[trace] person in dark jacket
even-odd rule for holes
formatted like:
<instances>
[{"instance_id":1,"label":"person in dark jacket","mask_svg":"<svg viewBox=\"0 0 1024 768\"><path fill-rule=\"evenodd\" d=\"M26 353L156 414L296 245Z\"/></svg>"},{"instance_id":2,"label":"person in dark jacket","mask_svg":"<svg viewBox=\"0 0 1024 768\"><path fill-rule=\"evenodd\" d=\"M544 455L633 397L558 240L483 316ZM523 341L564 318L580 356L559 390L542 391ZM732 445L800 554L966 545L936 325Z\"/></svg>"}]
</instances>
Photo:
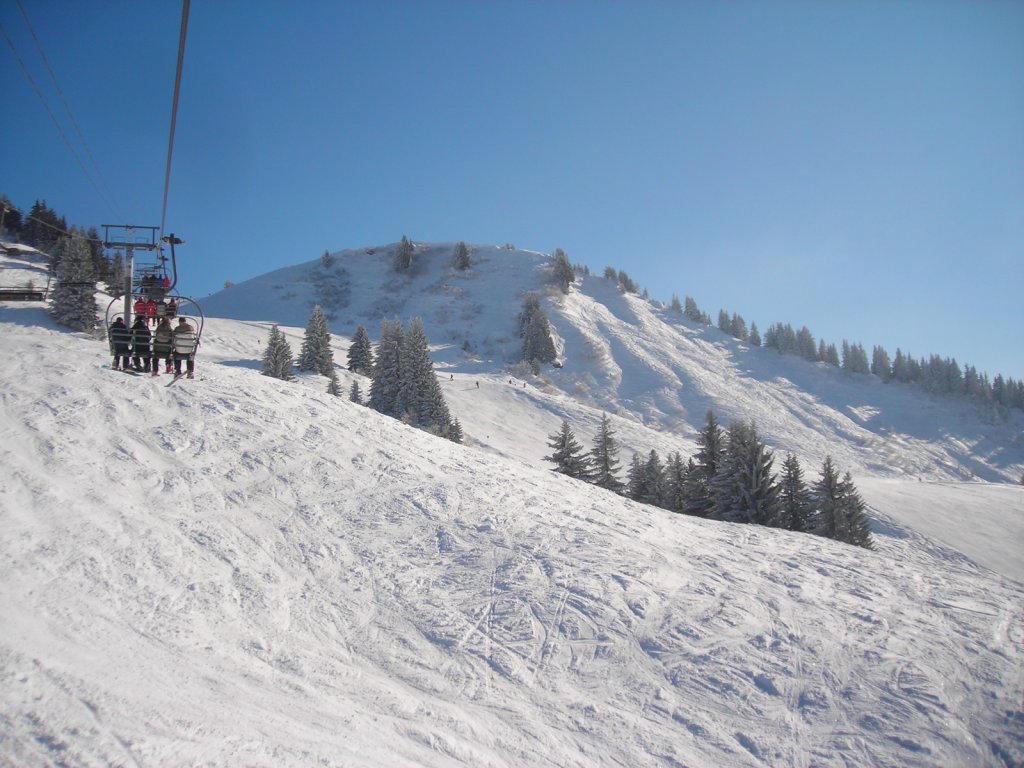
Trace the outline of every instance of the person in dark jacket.
<instances>
[{"instance_id":1,"label":"person in dark jacket","mask_svg":"<svg viewBox=\"0 0 1024 768\"><path fill-rule=\"evenodd\" d=\"M128 370L130 366L130 361L129 356L131 345L131 332L126 326L123 318L119 317L114 320L109 330L109 338L114 357L113 362L113 368L116 370Z\"/></svg>"},{"instance_id":2,"label":"person in dark jacket","mask_svg":"<svg viewBox=\"0 0 1024 768\"><path fill-rule=\"evenodd\" d=\"M151 373L154 377L159 374L159 360L163 358L166 362L166 372L171 374L171 360L173 352L173 330L167 317L163 317L153 333L153 349Z\"/></svg>"},{"instance_id":3,"label":"person in dark jacket","mask_svg":"<svg viewBox=\"0 0 1024 768\"><path fill-rule=\"evenodd\" d=\"M136 371L146 371L150 369L151 355L151 335L146 318L141 316L136 318L131 330L133 364Z\"/></svg>"}]
</instances>

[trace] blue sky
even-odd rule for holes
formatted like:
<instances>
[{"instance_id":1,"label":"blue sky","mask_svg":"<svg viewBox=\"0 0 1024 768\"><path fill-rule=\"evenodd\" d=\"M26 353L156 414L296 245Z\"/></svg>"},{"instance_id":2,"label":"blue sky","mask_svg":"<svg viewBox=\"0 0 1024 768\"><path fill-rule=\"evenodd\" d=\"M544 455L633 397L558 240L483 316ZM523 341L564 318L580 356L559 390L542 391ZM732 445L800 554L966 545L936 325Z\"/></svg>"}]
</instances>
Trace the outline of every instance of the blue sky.
<instances>
[{"instance_id":1,"label":"blue sky","mask_svg":"<svg viewBox=\"0 0 1024 768\"><path fill-rule=\"evenodd\" d=\"M787 321L837 345L844 339L925 356L933 353L1024 380L1024 2L288 2L202 0L192 6L166 225L188 241L180 251L183 289L200 298L222 286L340 249L395 242L405 233L414 240L506 243L547 252L558 247L599 273L608 265L625 270L656 299L691 296L715 319L721 307L759 325ZM99 168L97 186L110 190L108 206L78 166L5 42L0 47L5 86L0 124L0 190L25 209L41 197L73 223L159 224L181 6L177 2L21 0ZM0 19L88 169L93 165L78 143L14 0L2 0Z\"/></svg>"}]
</instances>

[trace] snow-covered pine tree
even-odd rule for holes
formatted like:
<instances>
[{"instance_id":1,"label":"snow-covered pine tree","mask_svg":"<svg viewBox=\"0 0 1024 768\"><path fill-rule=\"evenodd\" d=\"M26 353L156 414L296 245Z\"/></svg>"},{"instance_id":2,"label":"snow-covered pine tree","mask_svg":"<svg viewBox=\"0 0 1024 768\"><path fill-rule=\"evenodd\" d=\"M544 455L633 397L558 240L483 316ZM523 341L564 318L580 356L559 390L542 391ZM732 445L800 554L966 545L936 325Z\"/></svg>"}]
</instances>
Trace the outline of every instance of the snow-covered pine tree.
<instances>
[{"instance_id":1,"label":"snow-covered pine tree","mask_svg":"<svg viewBox=\"0 0 1024 768\"><path fill-rule=\"evenodd\" d=\"M310 317L305 333L297 366L300 371L315 371L322 375L329 375L333 372L334 364L327 321L319 305L316 305Z\"/></svg>"},{"instance_id":2,"label":"snow-covered pine tree","mask_svg":"<svg viewBox=\"0 0 1024 768\"><path fill-rule=\"evenodd\" d=\"M410 270L413 260L414 248L407 236L403 235L401 241L395 249L393 260L393 264L396 271L403 272Z\"/></svg>"},{"instance_id":3,"label":"snow-covered pine tree","mask_svg":"<svg viewBox=\"0 0 1024 768\"><path fill-rule=\"evenodd\" d=\"M348 367L350 371L368 376L372 375L374 366L374 358L372 344L364 326L358 325L355 331L347 355Z\"/></svg>"},{"instance_id":4,"label":"snow-covered pine tree","mask_svg":"<svg viewBox=\"0 0 1024 768\"><path fill-rule=\"evenodd\" d=\"M674 512L681 512L685 507L686 500L685 492L688 467L677 450L667 458L665 469L664 502L663 506L667 509Z\"/></svg>"},{"instance_id":5,"label":"snow-covered pine tree","mask_svg":"<svg viewBox=\"0 0 1024 768\"><path fill-rule=\"evenodd\" d=\"M771 525L793 531L809 532L813 510L809 490L804 480L803 471L795 454L789 453L783 463L781 475L779 479L779 496L780 506L778 518Z\"/></svg>"},{"instance_id":6,"label":"snow-covered pine tree","mask_svg":"<svg viewBox=\"0 0 1024 768\"><path fill-rule=\"evenodd\" d=\"M717 325L718 329L726 333L731 333L731 320L728 312L724 309L720 309L718 316L718 321Z\"/></svg>"},{"instance_id":7,"label":"snow-covered pine tree","mask_svg":"<svg viewBox=\"0 0 1024 768\"><path fill-rule=\"evenodd\" d=\"M549 436L548 446L552 449L552 454L543 458L555 464L554 471L578 479L586 480L589 475L589 463L581 445L577 440L575 435L567 420L563 419L559 431Z\"/></svg>"},{"instance_id":8,"label":"snow-covered pine tree","mask_svg":"<svg viewBox=\"0 0 1024 768\"><path fill-rule=\"evenodd\" d=\"M761 336L757 327L756 322L752 321L750 326L749 339L749 343L753 346L759 347L762 343Z\"/></svg>"},{"instance_id":9,"label":"snow-covered pine tree","mask_svg":"<svg viewBox=\"0 0 1024 768\"><path fill-rule=\"evenodd\" d=\"M610 420L607 414L602 414L602 420L592 446L589 456L591 471L591 482L598 486L617 493L621 492L622 483L618 478L619 461L618 457L619 451Z\"/></svg>"},{"instance_id":10,"label":"snow-covered pine tree","mask_svg":"<svg viewBox=\"0 0 1024 768\"><path fill-rule=\"evenodd\" d=\"M278 325L274 324L271 329L262 362L261 374L284 380L290 380L292 376L293 357L290 345L284 335L280 331Z\"/></svg>"},{"instance_id":11,"label":"snow-covered pine tree","mask_svg":"<svg viewBox=\"0 0 1024 768\"><path fill-rule=\"evenodd\" d=\"M703 315L696 302L692 297L686 296L684 299L684 314L688 320L701 323Z\"/></svg>"},{"instance_id":12,"label":"snow-covered pine tree","mask_svg":"<svg viewBox=\"0 0 1024 768\"><path fill-rule=\"evenodd\" d=\"M429 344L421 318L411 318L404 338L401 357L402 379L400 396L411 424L440 435L446 435L451 423L451 417L429 355Z\"/></svg>"},{"instance_id":13,"label":"snow-covered pine tree","mask_svg":"<svg viewBox=\"0 0 1024 768\"><path fill-rule=\"evenodd\" d=\"M812 501L815 510L809 528L809 532L828 538L836 538L837 524L837 508L840 495L840 478L830 455L826 457L819 477L812 486Z\"/></svg>"},{"instance_id":14,"label":"snow-covered pine tree","mask_svg":"<svg viewBox=\"0 0 1024 768\"><path fill-rule=\"evenodd\" d=\"M519 316L519 333L523 340L523 360L544 363L555 361L556 352L550 331L550 326L536 294L530 294L525 298L523 309Z\"/></svg>"},{"instance_id":15,"label":"snow-covered pine tree","mask_svg":"<svg viewBox=\"0 0 1024 768\"><path fill-rule=\"evenodd\" d=\"M744 342L748 340L748 332L745 320L742 316L737 313L733 313L731 317L729 331L732 336L737 339Z\"/></svg>"},{"instance_id":16,"label":"snow-covered pine tree","mask_svg":"<svg viewBox=\"0 0 1024 768\"><path fill-rule=\"evenodd\" d=\"M382 321L382 327L373 370L368 404L370 408L389 416L400 418L405 409L400 397L401 393L401 351L404 332L400 321L396 317L392 323L387 320Z\"/></svg>"},{"instance_id":17,"label":"snow-covered pine tree","mask_svg":"<svg viewBox=\"0 0 1024 768\"><path fill-rule=\"evenodd\" d=\"M703 517L707 517L712 508L711 487L711 479L716 475L720 463L723 459L725 447L725 436L713 412L709 410L706 414L705 426L698 435L697 442L699 449L696 455L693 470L688 473L686 490L687 506L683 511L687 514Z\"/></svg>"},{"instance_id":18,"label":"snow-covered pine tree","mask_svg":"<svg viewBox=\"0 0 1024 768\"><path fill-rule=\"evenodd\" d=\"M341 395L340 383L335 371L331 370L329 374L329 379L327 389L327 393L333 396L340 397Z\"/></svg>"},{"instance_id":19,"label":"snow-covered pine tree","mask_svg":"<svg viewBox=\"0 0 1024 768\"><path fill-rule=\"evenodd\" d=\"M870 371L884 382L888 382L892 376L892 365L887 351L882 347L876 345L873 349L871 366Z\"/></svg>"},{"instance_id":20,"label":"snow-covered pine tree","mask_svg":"<svg viewBox=\"0 0 1024 768\"><path fill-rule=\"evenodd\" d=\"M49 310L55 321L61 325L79 331L92 331L98 323L96 307L96 284L91 252L82 233L75 228L70 235L61 237L56 246L54 255L58 264L56 288L52 291Z\"/></svg>"},{"instance_id":21,"label":"snow-covered pine tree","mask_svg":"<svg viewBox=\"0 0 1024 768\"><path fill-rule=\"evenodd\" d=\"M743 490L743 503L748 515L755 524L770 525L778 518L780 507L777 479L773 471L774 455L755 433L755 443L744 464L740 479Z\"/></svg>"},{"instance_id":22,"label":"snow-covered pine tree","mask_svg":"<svg viewBox=\"0 0 1024 768\"><path fill-rule=\"evenodd\" d=\"M453 442L460 444L462 444L464 439L464 432L461 423L457 417L452 417L449 433L446 437Z\"/></svg>"},{"instance_id":23,"label":"snow-covered pine tree","mask_svg":"<svg viewBox=\"0 0 1024 768\"><path fill-rule=\"evenodd\" d=\"M363 403L362 394L360 389L358 380L353 380L349 393L349 401L362 405Z\"/></svg>"},{"instance_id":24,"label":"snow-covered pine tree","mask_svg":"<svg viewBox=\"0 0 1024 768\"><path fill-rule=\"evenodd\" d=\"M647 476L645 464L639 453L634 452L631 459L629 467L627 471L627 480L624 495L629 498L635 501L642 501L647 493Z\"/></svg>"},{"instance_id":25,"label":"snow-covered pine tree","mask_svg":"<svg viewBox=\"0 0 1024 768\"><path fill-rule=\"evenodd\" d=\"M872 550L875 548L870 528L870 522L865 513L866 505L856 488L849 472L846 472L839 486L839 496L837 500L837 539L846 543Z\"/></svg>"},{"instance_id":26,"label":"snow-covered pine tree","mask_svg":"<svg viewBox=\"0 0 1024 768\"><path fill-rule=\"evenodd\" d=\"M644 465L644 484L642 502L653 506L665 507L665 473L663 464L659 455L652 448Z\"/></svg>"},{"instance_id":27,"label":"snow-covered pine tree","mask_svg":"<svg viewBox=\"0 0 1024 768\"><path fill-rule=\"evenodd\" d=\"M567 294L575 279L575 275L569 261L568 257L562 249L556 248L553 255L552 278L563 294Z\"/></svg>"},{"instance_id":28,"label":"snow-covered pine tree","mask_svg":"<svg viewBox=\"0 0 1024 768\"><path fill-rule=\"evenodd\" d=\"M725 433L724 451L709 482L711 506L708 516L713 519L748 523L753 521L748 518L743 507L742 471L745 460L751 452L756 441L756 432L752 422L733 419Z\"/></svg>"},{"instance_id":29,"label":"snow-covered pine tree","mask_svg":"<svg viewBox=\"0 0 1024 768\"><path fill-rule=\"evenodd\" d=\"M455 246L452 259L454 268L460 271L465 271L471 268L471 259L469 250L465 242L459 241Z\"/></svg>"}]
</instances>

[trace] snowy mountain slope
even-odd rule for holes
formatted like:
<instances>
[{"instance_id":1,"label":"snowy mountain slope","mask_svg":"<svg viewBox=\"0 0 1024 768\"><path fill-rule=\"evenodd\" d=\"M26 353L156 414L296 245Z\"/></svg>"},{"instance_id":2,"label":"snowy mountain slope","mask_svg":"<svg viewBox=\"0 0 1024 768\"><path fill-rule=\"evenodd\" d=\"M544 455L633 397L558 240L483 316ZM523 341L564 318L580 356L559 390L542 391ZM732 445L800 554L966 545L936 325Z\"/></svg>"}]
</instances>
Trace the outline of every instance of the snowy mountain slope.
<instances>
[{"instance_id":1,"label":"snowy mountain slope","mask_svg":"<svg viewBox=\"0 0 1024 768\"><path fill-rule=\"evenodd\" d=\"M1017 481L1024 471L1024 414L998 415L954 398L938 398L895 384L884 385L872 376L853 376L833 368L737 342L714 329L690 323L679 314L631 294L623 295L611 281L592 276L581 277L567 297L548 285L549 257L536 253L474 245L474 267L464 274L450 268L451 244L417 245L416 265L411 275L396 275L391 266L391 246L334 253L334 274L344 273L343 305L334 310L331 331L347 336L361 323L376 338L381 318L422 316L440 372L498 373L521 354L515 321L527 292L539 293L556 337L563 369L545 369L543 381L531 380L529 385L545 384L586 404L667 434L660 444L689 456L694 450L692 441L710 407L724 424L732 418L753 419L767 443L781 453L791 450L815 468L830 453L840 466L857 474L949 480ZM240 284L204 300L206 311L214 316L269 321L304 328L323 276L319 259ZM523 435L519 442L543 441L553 428L542 434ZM645 452L660 445L641 443L634 448Z\"/></svg>"},{"instance_id":2,"label":"snowy mountain slope","mask_svg":"<svg viewBox=\"0 0 1024 768\"><path fill-rule=\"evenodd\" d=\"M531 412L535 421L588 412L573 398L456 367L445 385L454 413L494 454L441 441L326 393L322 376L286 384L257 375L263 323L209 319L196 381L175 384L103 370L104 344L52 328L39 307L0 307L0 339L9 361L2 370L0 600L0 760L8 764L265 765L1016 765L1024 761L1021 708L1024 587L902 525L882 509L875 553L780 531L691 520L628 502L521 461L515 431L486 431ZM975 483L965 504L994 518L1021 501L1021 489ZM909 493L921 484L889 481L903 513L926 517L934 499ZM615 420L628 441L656 435L630 411Z\"/></svg>"}]
</instances>

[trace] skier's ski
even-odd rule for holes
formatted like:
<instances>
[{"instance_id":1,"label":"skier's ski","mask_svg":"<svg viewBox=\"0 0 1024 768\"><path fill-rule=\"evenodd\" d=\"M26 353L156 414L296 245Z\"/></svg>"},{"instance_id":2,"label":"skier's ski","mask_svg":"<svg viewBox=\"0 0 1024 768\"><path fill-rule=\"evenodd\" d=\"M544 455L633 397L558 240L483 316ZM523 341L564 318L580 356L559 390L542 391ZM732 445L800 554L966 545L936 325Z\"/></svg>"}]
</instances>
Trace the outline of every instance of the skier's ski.
<instances>
[{"instance_id":1,"label":"skier's ski","mask_svg":"<svg viewBox=\"0 0 1024 768\"><path fill-rule=\"evenodd\" d=\"M165 386L169 387L176 383L177 381L185 376L182 372L174 375L173 379Z\"/></svg>"}]
</instances>

